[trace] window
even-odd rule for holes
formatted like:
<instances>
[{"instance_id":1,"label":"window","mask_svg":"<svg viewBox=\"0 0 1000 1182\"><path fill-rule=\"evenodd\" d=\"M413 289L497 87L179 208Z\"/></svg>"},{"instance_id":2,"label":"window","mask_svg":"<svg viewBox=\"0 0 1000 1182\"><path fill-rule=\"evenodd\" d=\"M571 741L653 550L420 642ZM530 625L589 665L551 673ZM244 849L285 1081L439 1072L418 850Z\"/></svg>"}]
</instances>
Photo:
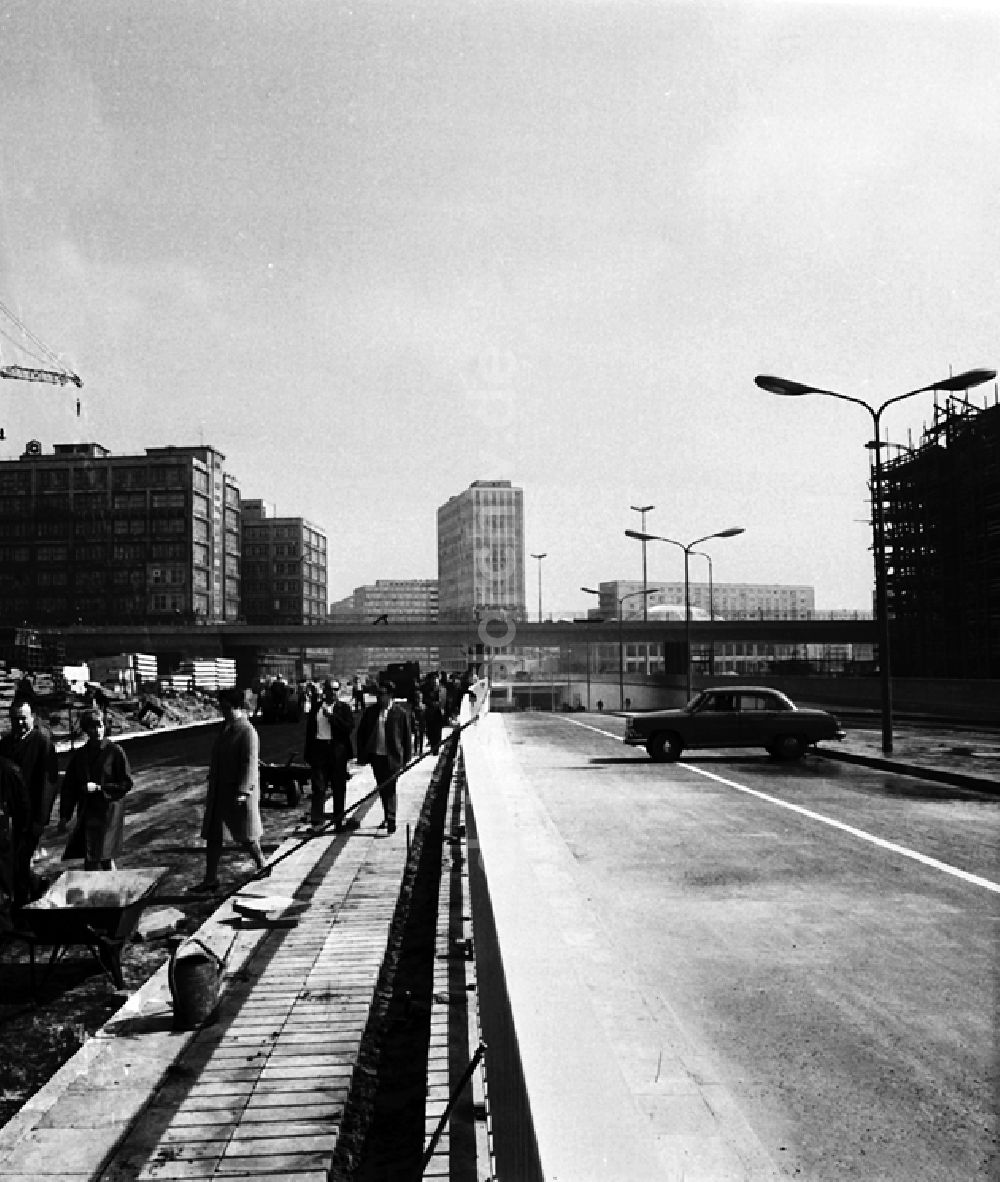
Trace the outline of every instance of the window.
<instances>
[{"instance_id":1,"label":"window","mask_svg":"<svg viewBox=\"0 0 1000 1182\"><path fill-rule=\"evenodd\" d=\"M37 548L37 560L40 562L66 562L68 558L68 546L64 545L54 545L40 544ZM25 560L27 560L27 553L25 550Z\"/></svg>"},{"instance_id":2,"label":"window","mask_svg":"<svg viewBox=\"0 0 1000 1182\"><path fill-rule=\"evenodd\" d=\"M153 492L151 495L151 504L154 509L161 508L184 508L186 503L184 491L171 491L169 492Z\"/></svg>"}]
</instances>

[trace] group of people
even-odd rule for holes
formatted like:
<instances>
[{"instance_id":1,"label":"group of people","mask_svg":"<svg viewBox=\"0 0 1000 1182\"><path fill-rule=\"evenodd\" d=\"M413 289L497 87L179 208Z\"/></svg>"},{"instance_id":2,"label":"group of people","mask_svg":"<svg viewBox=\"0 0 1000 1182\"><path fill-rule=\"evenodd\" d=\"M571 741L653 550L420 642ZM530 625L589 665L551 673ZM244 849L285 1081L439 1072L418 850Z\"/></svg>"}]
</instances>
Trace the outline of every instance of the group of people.
<instances>
[{"instance_id":1,"label":"group of people","mask_svg":"<svg viewBox=\"0 0 1000 1182\"><path fill-rule=\"evenodd\" d=\"M86 870L113 870L123 842L125 799L135 783L123 746L107 738L105 712L96 704L83 710L77 719L86 742L72 752L60 785L57 755L51 733L37 715L30 696L16 696L10 708L10 731L0 741L0 931L11 926L13 910L41 894L45 884L32 872L32 861L58 799L58 832L63 835L74 821L62 859L83 859ZM333 678L306 688L305 758L311 768L310 827L314 833L326 822L326 796L332 796L334 832L358 826L346 813L346 792L351 759L372 768L383 811L382 827L390 836L396 829L396 781L401 770L427 745L432 755L438 752L445 722L456 713L463 688L459 680L429 676L405 702L397 699L393 683L379 684L374 704L353 698L358 711L340 695L341 684ZM210 755L207 795L201 834L206 843L205 878L199 889L215 891L226 830L262 872L268 867L261 846L263 827L260 809L259 736L249 717L245 692L234 688L219 692L223 725Z\"/></svg>"},{"instance_id":2,"label":"group of people","mask_svg":"<svg viewBox=\"0 0 1000 1182\"><path fill-rule=\"evenodd\" d=\"M13 910L38 896L45 886L32 870L32 861L59 796L59 833L66 833L72 819L76 819L62 858L83 858L86 870L113 869L123 841L124 797L134 786L128 761L121 746L106 738L104 712L97 706L83 710L78 721L87 741L72 753L60 786L57 755L51 733L38 717L30 697L15 697L10 708L10 730L0 741L0 930L11 927Z\"/></svg>"}]
</instances>

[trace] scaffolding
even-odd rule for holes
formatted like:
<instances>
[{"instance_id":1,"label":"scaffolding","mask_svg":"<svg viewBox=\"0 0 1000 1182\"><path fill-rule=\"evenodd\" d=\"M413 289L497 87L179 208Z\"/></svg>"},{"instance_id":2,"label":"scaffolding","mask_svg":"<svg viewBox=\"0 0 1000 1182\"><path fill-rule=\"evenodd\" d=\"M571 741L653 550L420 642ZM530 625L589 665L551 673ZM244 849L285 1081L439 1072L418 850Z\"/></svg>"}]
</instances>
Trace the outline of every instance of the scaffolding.
<instances>
[{"instance_id":1,"label":"scaffolding","mask_svg":"<svg viewBox=\"0 0 1000 1182\"><path fill-rule=\"evenodd\" d=\"M886 538L887 588L894 676L946 678L1000 678L1000 403L995 389L992 405L977 406L966 396L935 403L933 419L916 447L890 446L883 459L882 506Z\"/></svg>"}]
</instances>

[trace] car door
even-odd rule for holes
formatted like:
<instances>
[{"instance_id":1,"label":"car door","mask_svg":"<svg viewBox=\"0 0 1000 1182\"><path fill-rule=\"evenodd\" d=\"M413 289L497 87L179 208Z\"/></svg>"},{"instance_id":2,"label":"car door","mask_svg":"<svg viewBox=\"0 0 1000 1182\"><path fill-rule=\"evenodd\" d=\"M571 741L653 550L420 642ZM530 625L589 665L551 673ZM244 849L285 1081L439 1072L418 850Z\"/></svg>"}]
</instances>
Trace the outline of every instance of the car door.
<instances>
[{"instance_id":1,"label":"car door","mask_svg":"<svg viewBox=\"0 0 1000 1182\"><path fill-rule=\"evenodd\" d=\"M740 695L739 712L742 745L751 747L767 745L776 733L781 733L782 723L787 721L787 711L780 709L778 700L767 694L748 692Z\"/></svg>"},{"instance_id":2,"label":"car door","mask_svg":"<svg viewBox=\"0 0 1000 1182\"><path fill-rule=\"evenodd\" d=\"M740 744L740 717L738 709L738 695L730 691L720 691L705 694L697 709L690 717L691 738L687 746L705 748L736 746Z\"/></svg>"}]
</instances>

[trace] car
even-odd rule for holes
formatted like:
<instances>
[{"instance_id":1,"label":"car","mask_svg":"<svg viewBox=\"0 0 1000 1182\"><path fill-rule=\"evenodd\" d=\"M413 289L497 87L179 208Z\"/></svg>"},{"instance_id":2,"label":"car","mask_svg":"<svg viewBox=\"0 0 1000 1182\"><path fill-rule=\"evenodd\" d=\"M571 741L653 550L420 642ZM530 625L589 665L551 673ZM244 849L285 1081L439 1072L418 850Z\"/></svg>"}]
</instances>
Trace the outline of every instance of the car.
<instances>
[{"instance_id":1,"label":"car","mask_svg":"<svg viewBox=\"0 0 1000 1182\"><path fill-rule=\"evenodd\" d=\"M683 708L659 710L627 717L624 743L643 747L655 762L675 761L685 750L703 748L762 747L774 758L789 761L800 759L810 747L823 740L844 739L845 735L836 716L823 710L797 707L784 693L771 687L730 685L705 688Z\"/></svg>"}]
</instances>

